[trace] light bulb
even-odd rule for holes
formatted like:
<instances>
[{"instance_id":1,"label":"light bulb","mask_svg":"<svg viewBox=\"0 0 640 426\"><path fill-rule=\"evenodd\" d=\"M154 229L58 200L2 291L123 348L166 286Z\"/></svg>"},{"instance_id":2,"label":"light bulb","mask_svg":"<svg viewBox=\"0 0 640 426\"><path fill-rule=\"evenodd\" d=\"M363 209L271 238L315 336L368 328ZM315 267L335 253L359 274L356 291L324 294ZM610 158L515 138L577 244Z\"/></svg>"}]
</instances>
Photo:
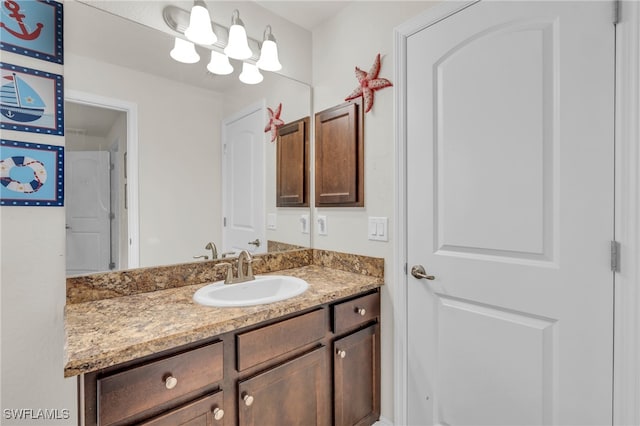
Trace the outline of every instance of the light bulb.
<instances>
[{"instance_id":1,"label":"light bulb","mask_svg":"<svg viewBox=\"0 0 640 426\"><path fill-rule=\"evenodd\" d=\"M203 45L213 45L218 39L212 29L210 15L208 10L204 4L204 2L196 2L191 10L189 26L185 31L185 36L192 42Z\"/></svg>"},{"instance_id":2,"label":"light bulb","mask_svg":"<svg viewBox=\"0 0 640 426\"><path fill-rule=\"evenodd\" d=\"M261 69L268 71L277 71L283 68L279 61L278 56L278 50L275 38L271 31L271 26L267 25L264 34L260 57L256 64Z\"/></svg>"},{"instance_id":3,"label":"light bulb","mask_svg":"<svg viewBox=\"0 0 640 426\"><path fill-rule=\"evenodd\" d=\"M200 56L198 54L195 49L195 45L190 42L177 37L176 36L174 43L174 48L171 50L170 55L176 61L189 64L198 62L200 60Z\"/></svg>"},{"instance_id":4,"label":"light bulb","mask_svg":"<svg viewBox=\"0 0 640 426\"><path fill-rule=\"evenodd\" d=\"M233 72L233 66L231 65L227 56L221 53L211 50L211 58L209 63L206 68L212 73L220 75L227 75Z\"/></svg>"},{"instance_id":5,"label":"light bulb","mask_svg":"<svg viewBox=\"0 0 640 426\"><path fill-rule=\"evenodd\" d=\"M230 58L241 60L250 58L253 54L250 48L249 48L245 29L242 20L240 19L238 10L234 10L232 17L232 24L229 31L228 43L223 52Z\"/></svg>"},{"instance_id":6,"label":"light bulb","mask_svg":"<svg viewBox=\"0 0 640 426\"><path fill-rule=\"evenodd\" d=\"M242 72L239 76L240 81L246 84L258 84L263 80L263 76L255 65L245 62L243 64L243 68Z\"/></svg>"}]
</instances>

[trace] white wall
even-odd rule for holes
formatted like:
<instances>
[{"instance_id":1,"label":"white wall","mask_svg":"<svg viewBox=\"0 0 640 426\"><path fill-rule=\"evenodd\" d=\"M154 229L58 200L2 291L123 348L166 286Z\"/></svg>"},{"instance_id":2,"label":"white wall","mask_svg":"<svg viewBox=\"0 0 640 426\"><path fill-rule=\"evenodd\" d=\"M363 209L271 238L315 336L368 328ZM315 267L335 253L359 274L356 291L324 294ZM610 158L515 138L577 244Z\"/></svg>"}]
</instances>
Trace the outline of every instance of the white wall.
<instances>
[{"instance_id":1,"label":"white wall","mask_svg":"<svg viewBox=\"0 0 640 426\"><path fill-rule=\"evenodd\" d=\"M394 235L390 235L389 242L369 241L367 235L368 216L389 217L389 230L394 228L393 208L394 192L394 126L393 87L376 91L373 109L364 116L365 160L365 208L316 208L314 214L327 215L328 236L313 235L313 244L315 248L347 252L385 258L385 285L382 290L382 417L393 419L393 313L392 308L393 280L393 243ZM393 80L393 28L431 6L431 2L353 2L337 16L314 30L312 39L313 67L314 113L341 103L359 85L354 73L355 65L368 73L377 53L381 54L382 64L379 76Z\"/></svg>"}]
</instances>

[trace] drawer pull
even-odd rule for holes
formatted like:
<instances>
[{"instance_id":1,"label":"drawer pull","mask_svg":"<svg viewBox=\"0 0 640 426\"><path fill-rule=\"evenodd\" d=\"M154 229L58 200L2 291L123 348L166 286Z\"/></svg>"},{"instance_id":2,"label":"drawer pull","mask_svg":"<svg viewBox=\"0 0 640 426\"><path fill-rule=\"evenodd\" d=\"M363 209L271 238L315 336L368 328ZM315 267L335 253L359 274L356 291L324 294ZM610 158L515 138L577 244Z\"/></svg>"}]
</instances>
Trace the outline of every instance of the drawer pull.
<instances>
[{"instance_id":1,"label":"drawer pull","mask_svg":"<svg viewBox=\"0 0 640 426\"><path fill-rule=\"evenodd\" d=\"M346 356L346 352L347 351L343 350L338 349L336 352L339 357L341 358L345 358Z\"/></svg>"},{"instance_id":2,"label":"drawer pull","mask_svg":"<svg viewBox=\"0 0 640 426\"><path fill-rule=\"evenodd\" d=\"M356 307L355 312L361 316L365 316L366 314L366 309L364 308L357 308Z\"/></svg>"},{"instance_id":3,"label":"drawer pull","mask_svg":"<svg viewBox=\"0 0 640 426\"><path fill-rule=\"evenodd\" d=\"M250 406L252 405L254 401L254 397L248 394L244 394L243 398L242 398L246 406Z\"/></svg>"},{"instance_id":4,"label":"drawer pull","mask_svg":"<svg viewBox=\"0 0 640 426\"><path fill-rule=\"evenodd\" d=\"M169 375L165 380L165 385L168 390L174 389L178 382L177 378L176 378L171 375Z\"/></svg>"},{"instance_id":5,"label":"drawer pull","mask_svg":"<svg viewBox=\"0 0 640 426\"><path fill-rule=\"evenodd\" d=\"M221 420L224 416L224 410L221 410L223 409L217 407L217 408L214 409L213 414L215 420Z\"/></svg>"}]
</instances>

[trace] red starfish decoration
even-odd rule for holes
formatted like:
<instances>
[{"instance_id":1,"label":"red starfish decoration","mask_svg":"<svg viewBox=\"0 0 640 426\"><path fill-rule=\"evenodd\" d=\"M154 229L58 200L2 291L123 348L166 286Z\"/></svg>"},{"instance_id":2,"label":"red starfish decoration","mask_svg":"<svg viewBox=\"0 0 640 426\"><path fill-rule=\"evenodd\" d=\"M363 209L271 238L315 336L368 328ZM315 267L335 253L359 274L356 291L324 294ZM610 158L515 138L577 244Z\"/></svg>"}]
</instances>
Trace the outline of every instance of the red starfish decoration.
<instances>
[{"instance_id":1,"label":"red starfish decoration","mask_svg":"<svg viewBox=\"0 0 640 426\"><path fill-rule=\"evenodd\" d=\"M265 133L271 131L271 142L275 141L278 135L278 128L284 124L284 123L280 118L282 106L282 103L280 103L274 112L271 108L267 107L269 115L269 122L264 130Z\"/></svg>"},{"instance_id":2,"label":"red starfish decoration","mask_svg":"<svg viewBox=\"0 0 640 426\"><path fill-rule=\"evenodd\" d=\"M355 71L356 76L360 84L345 100L346 101L353 100L363 95L365 108L365 113L370 111L374 102L374 91L387 87L392 86L392 84L387 78L378 78L381 64L380 58L380 54L378 54L373 65L368 73L366 73L356 66Z\"/></svg>"}]
</instances>

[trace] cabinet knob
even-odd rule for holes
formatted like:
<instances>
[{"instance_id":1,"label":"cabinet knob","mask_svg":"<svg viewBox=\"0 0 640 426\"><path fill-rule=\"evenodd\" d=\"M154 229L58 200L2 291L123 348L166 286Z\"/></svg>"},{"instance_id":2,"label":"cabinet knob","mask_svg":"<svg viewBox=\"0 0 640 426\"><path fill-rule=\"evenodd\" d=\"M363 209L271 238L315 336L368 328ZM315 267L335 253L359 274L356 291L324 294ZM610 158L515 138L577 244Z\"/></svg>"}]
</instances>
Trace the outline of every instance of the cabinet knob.
<instances>
[{"instance_id":1,"label":"cabinet knob","mask_svg":"<svg viewBox=\"0 0 640 426\"><path fill-rule=\"evenodd\" d=\"M339 357L341 358L345 358L346 356L346 352L347 351L343 350L338 349L336 352Z\"/></svg>"},{"instance_id":2,"label":"cabinet knob","mask_svg":"<svg viewBox=\"0 0 640 426\"><path fill-rule=\"evenodd\" d=\"M248 394L244 394L243 398L242 398L246 406L250 406L252 405L254 401L254 397Z\"/></svg>"},{"instance_id":3,"label":"cabinet knob","mask_svg":"<svg viewBox=\"0 0 640 426\"><path fill-rule=\"evenodd\" d=\"M357 308L356 307L355 312L361 316L365 316L366 314L366 309L364 308Z\"/></svg>"},{"instance_id":4,"label":"cabinet knob","mask_svg":"<svg viewBox=\"0 0 640 426\"><path fill-rule=\"evenodd\" d=\"M216 407L213 411L213 415L215 420L221 420L224 416L224 410L221 410L223 409Z\"/></svg>"},{"instance_id":5,"label":"cabinet knob","mask_svg":"<svg viewBox=\"0 0 640 426\"><path fill-rule=\"evenodd\" d=\"M165 380L165 385L168 390L175 388L178 382L177 378L176 378L171 375L169 375Z\"/></svg>"}]
</instances>

